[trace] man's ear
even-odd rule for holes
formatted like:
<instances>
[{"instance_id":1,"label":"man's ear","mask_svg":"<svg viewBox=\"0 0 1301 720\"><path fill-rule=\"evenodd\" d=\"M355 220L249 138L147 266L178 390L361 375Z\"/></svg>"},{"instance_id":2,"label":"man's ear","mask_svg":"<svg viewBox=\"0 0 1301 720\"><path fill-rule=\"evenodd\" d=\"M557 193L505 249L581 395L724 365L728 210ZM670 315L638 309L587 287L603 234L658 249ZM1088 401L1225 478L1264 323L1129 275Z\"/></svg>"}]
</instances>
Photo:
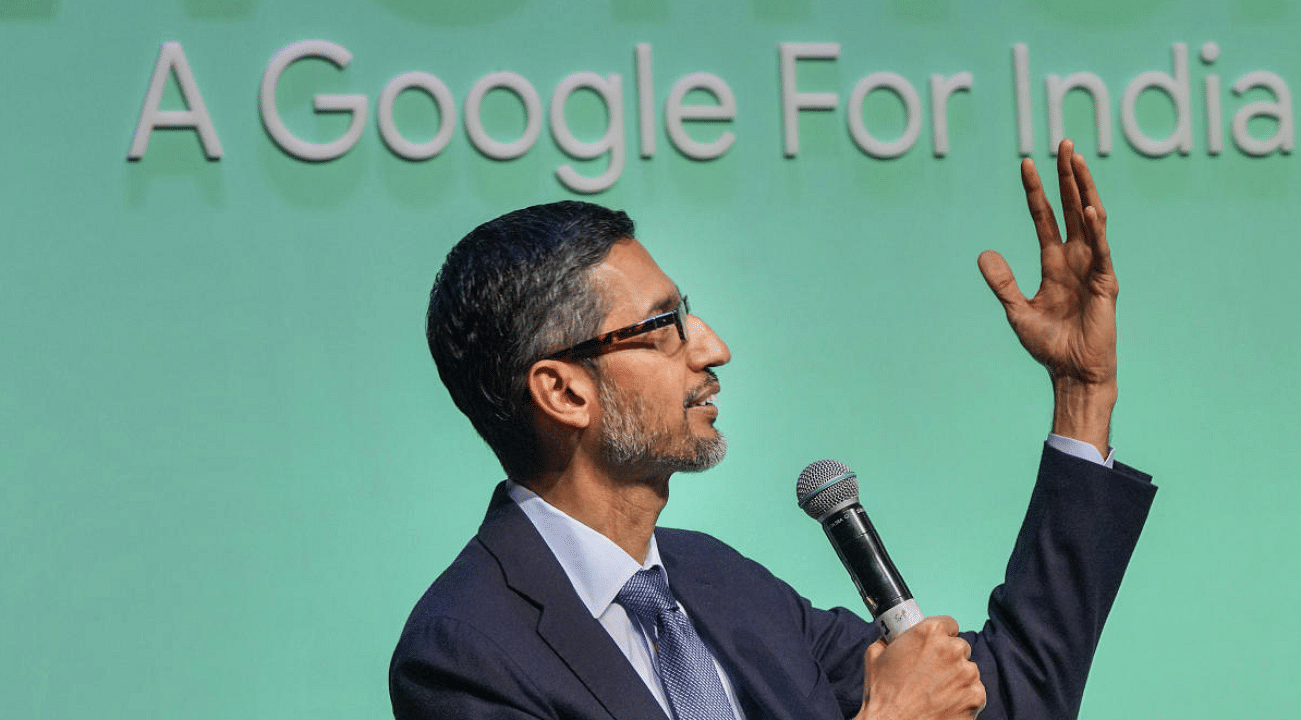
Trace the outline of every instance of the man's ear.
<instances>
[{"instance_id":1,"label":"man's ear","mask_svg":"<svg viewBox=\"0 0 1301 720\"><path fill-rule=\"evenodd\" d=\"M587 369L576 363L545 359L533 364L529 370L527 380L527 388L538 411L558 423L575 428L586 428L592 423L597 412L597 385Z\"/></svg>"}]
</instances>

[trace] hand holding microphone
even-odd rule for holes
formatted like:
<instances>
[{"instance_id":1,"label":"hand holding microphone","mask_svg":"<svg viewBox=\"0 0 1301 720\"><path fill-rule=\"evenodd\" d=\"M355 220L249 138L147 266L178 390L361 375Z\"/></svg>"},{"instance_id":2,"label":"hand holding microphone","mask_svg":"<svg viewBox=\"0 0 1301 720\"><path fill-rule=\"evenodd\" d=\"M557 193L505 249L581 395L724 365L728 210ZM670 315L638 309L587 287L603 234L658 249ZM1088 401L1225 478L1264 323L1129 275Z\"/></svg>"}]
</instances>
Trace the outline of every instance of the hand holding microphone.
<instances>
[{"instance_id":1,"label":"hand holding microphone","mask_svg":"<svg viewBox=\"0 0 1301 720\"><path fill-rule=\"evenodd\" d=\"M971 646L958 635L958 623L951 617L924 617L860 504L856 474L835 460L824 460L807 465L796 483L798 505L811 517L819 521L881 631L882 639L870 646L865 655L864 697L858 720L878 718L911 718L917 720L976 717L987 701L977 665L970 661Z\"/></svg>"}]
</instances>

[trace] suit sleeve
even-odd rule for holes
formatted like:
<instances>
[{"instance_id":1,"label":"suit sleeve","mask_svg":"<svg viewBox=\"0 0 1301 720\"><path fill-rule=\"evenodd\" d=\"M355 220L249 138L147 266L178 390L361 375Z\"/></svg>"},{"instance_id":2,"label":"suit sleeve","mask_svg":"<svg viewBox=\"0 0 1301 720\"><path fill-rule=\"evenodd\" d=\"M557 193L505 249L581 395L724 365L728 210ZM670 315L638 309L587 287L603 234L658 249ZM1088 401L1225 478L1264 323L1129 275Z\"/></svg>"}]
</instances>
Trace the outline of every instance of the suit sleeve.
<instances>
[{"instance_id":1,"label":"suit sleeve","mask_svg":"<svg viewBox=\"0 0 1301 720\"><path fill-rule=\"evenodd\" d=\"M1006 718L1067 720L1078 716L1084 687L1100 636L1156 491L1148 475L1118 463L1114 470L1045 447L1037 482L1002 583L991 593L987 623L979 633L963 633L973 647L972 659L979 665L989 699L981 720Z\"/></svg>"},{"instance_id":2,"label":"suit sleeve","mask_svg":"<svg viewBox=\"0 0 1301 720\"><path fill-rule=\"evenodd\" d=\"M844 718L850 718L857 714L862 704L864 688L864 654L866 647L880 637L879 628L873 623L867 622L853 612L843 607L838 607L827 611L813 610L809 622L809 636L813 646L813 651L823 668Z\"/></svg>"}]
</instances>

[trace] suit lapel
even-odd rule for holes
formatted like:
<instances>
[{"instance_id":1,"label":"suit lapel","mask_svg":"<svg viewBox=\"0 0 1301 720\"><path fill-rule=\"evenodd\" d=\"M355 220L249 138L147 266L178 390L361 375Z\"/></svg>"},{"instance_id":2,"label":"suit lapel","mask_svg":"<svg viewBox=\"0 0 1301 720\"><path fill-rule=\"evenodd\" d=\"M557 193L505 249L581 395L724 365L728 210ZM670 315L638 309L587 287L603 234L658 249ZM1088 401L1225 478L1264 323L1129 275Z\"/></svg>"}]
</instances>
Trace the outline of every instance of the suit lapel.
<instances>
[{"instance_id":1,"label":"suit lapel","mask_svg":"<svg viewBox=\"0 0 1301 720\"><path fill-rule=\"evenodd\" d=\"M478 532L478 538L499 563L510 588L539 606L538 635L562 660L615 719L640 720L665 717L660 706L601 624L592 617L577 595L560 565L526 516L509 497L503 483L496 488L488 513Z\"/></svg>"}]
</instances>

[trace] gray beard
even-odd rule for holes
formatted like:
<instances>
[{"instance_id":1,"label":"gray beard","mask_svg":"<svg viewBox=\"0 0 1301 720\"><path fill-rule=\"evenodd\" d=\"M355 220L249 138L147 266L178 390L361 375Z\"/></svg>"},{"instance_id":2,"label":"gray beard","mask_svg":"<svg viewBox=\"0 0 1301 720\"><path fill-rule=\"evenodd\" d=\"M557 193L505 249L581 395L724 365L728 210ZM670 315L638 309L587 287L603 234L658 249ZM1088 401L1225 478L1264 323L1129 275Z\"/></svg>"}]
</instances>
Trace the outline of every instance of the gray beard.
<instances>
[{"instance_id":1,"label":"gray beard","mask_svg":"<svg viewBox=\"0 0 1301 720\"><path fill-rule=\"evenodd\" d=\"M679 440L675 440L670 432L663 428L650 429L644 424L645 412L640 397L629 399L603 381L599 381L598 393L603 413L600 446L604 460L616 467L635 467L670 472L699 472L710 468L722 461L727 449L727 439L720 433L710 438L692 435L684 412Z\"/></svg>"}]
</instances>

